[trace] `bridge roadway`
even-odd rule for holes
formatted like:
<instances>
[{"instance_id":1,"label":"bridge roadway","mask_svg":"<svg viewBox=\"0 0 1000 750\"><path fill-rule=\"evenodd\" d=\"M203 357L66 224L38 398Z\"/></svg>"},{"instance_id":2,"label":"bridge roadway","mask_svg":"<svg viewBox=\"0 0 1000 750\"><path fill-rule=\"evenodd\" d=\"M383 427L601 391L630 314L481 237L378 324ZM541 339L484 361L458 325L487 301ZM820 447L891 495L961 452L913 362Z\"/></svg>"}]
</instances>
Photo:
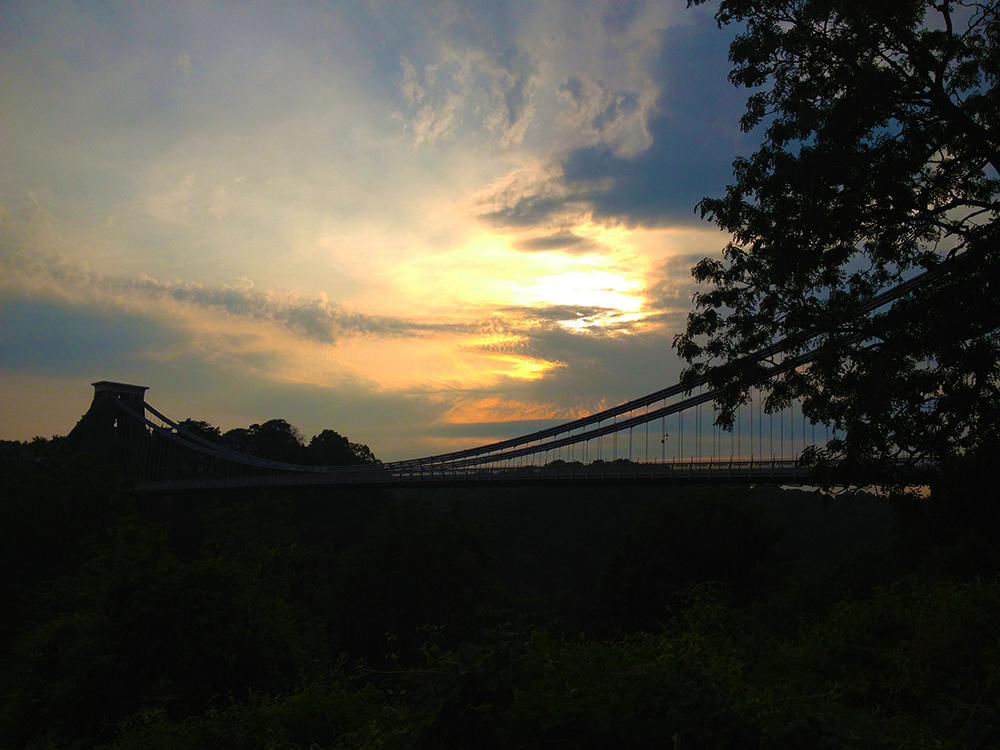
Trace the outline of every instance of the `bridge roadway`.
<instances>
[{"instance_id":1,"label":"bridge roadway","mask_svg":"<svg viewBox=\"0 0 1000 750\"><path fill-rule=\"evenodd\" d=\"M647 463L620 461L587 464L571 463L513 467L383 466L346 467L341 471L308 472L220 478L198 478L149 481L138 484L137 490L144 492L169 492L248 487L294 487L332 485L376 485L386 487L413 486L526 485L530 484L619 483L809 484L813 473L811 468L799 465L796 460L763 460L735 459L726 461L704 460Z\"/></svg>"}]
</instances>

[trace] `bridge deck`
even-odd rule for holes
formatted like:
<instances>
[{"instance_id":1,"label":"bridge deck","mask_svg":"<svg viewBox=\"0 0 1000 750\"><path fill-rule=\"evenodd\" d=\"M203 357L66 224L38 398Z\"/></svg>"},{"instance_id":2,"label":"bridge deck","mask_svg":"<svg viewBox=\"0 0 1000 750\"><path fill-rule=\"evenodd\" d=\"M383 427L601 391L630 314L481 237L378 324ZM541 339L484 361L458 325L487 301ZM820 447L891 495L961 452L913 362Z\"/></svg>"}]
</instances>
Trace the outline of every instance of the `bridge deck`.
<instances>
[{"instance_id":1,"label":"bridge deck","mask_svg":"<svg viewBox=\"0 0 1000 750\"><path fill-rule=\"evenodd\" d=\"M452 467L397 468L383 467L348 468L341 471L306 472L223 478L198 478L152 481L140 484L137 489L146 492L163 492L220 488L313 486L330 485L376 485L390 487L410 485L439 486L488 484L564 484L582 482L645 482L778 483L801 484L808 483L812 476L812 470L792 460L735 460L731 461L698 461L655 463L624 462L488 468Z\"/></svg>"}]
</instances>

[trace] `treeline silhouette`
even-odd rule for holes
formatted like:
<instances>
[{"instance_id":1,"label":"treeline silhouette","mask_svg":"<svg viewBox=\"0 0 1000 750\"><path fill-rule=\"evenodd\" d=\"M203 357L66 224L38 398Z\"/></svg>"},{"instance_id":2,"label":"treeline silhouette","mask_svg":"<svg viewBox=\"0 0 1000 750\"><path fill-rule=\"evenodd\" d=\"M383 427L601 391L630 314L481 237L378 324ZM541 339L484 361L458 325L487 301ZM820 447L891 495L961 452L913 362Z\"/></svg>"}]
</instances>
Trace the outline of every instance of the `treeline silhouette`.
<instances>
[{"instance_id":1,"label":"treeline silhouette","mask_svg":"<svg viewBox=\"0 0 1000 750\"><path fill-rule=\"evenodd\" d=\"M342 466L380 463L367 445L351 441L332 429L325 429L306 442L300 430L283 419L273 419L260 424L253 424L248 428L235 428L224 433L218 428L204 421L188 418L178 424L179 428L194 435L261 458L288 463L311 465Z\"/></svg>"},{"instance_id":2,"label":"treeline silhouette","mask_svg":"<svg viewBox=\"0 0 1000 750\"><path fill-rule=\"evenodd\" d=\"M749 487L731 489L600 487L386 491L368 488L164 496L137 494L117 468L59 454L39 462L0 461L0 612L0 748L638 747L987 747L1000 742L1000 582L988 456L953 466L928 497L829 498L811 492Z\"/></svg>"}]
</instances>

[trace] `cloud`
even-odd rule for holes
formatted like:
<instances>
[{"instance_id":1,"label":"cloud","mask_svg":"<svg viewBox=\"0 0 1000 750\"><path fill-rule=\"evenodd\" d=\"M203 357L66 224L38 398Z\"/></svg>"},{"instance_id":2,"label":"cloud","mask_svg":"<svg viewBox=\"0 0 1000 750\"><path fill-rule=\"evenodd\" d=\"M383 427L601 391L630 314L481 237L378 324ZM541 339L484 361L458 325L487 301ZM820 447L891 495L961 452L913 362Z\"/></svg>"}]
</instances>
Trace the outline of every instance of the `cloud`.
<instances>
[{"instance_id":1,"label":"cloud","mask_svg":"<svg viewBox=\"0 0 1000 750\"><path fill-rule=\"evenodd\" d=\"M189 52L185 49L180 52L173 62L174 67L178 70L182 78L186 79L190 77L192 72L191 58Z\"/></svg>"},{"instance_id":2,"label":"cloud","mask_svg":"<svg viewBox=\"0 0 1000 750\"><path fill-rule=\"evenodd\" d=\"M14 215L0 207L0 284L23 294L31 289L78 302L140 306L143 301L171 300L175 302L218 311L243 319L275 323L303 338L331 345L343 336L411 337L434 333L475 331L477 324L421 321L390 316L370 315L350 310L323 295L310 299L295 294L256 289L252 280L242 276L233 284L212 286L175 280L158 280L141 273L135 278L95 273L86 265L58 250L63 240L51 228L51 217L31 194Z\"/></svg>"},{"instance_id":3,"label":"cloud","mask_svg":"<svg viewBox=\"0 0 1000 750\"><path fill-rule=\"evenodd\" d=\"M453 131L456 118L456 112L462 103L462 98L454 94L449 94L445 102L436 107L428 103L422 107L413 119L411 124L414 135L414 144L419 145L423 143L432 144L440 138L450 135Z\"/></svg>"},{"instance_id":4,"label":"cloud","mask_svg":"<svg viewBox=\"0 0 1000 750\"><path fill-rule=\"evenodd\" d=\"M607 140L614 135L613 131L621 129L627 117L640 113L639 93L630 91L610 91L601 83L579 75L571 75L559 88L559 97L565 106L560 119L567 127L601 136L602 140Z\"/></svg>"},{"instance_id":5,"label":"cloud","mask_svg":"<svg viewBox=\"0 0 1000 750\"><path fill-rule=\"evenodd\" d=\"M647 390L671 354L665 329L689 293L687 268L648 270L679 246L669 234L610 232L599 223L665 224L720 188L696 185L697 157L729 167L724 128L682 122L710 109L724 83L725 54L705 53L705 39L721 49L720 31L695 25L661 35L667 19L708 16L677 3L604 2L511 3L505 0L418 3L326 3L290 15L265 4L235 15L223 6L182 3L150 15L141 4L123 5L110 15L87 4L65 6L56 16L30 3L13 8L2 56L9 70L0 200L13 207L29 189L37 192L0 219L0 296L13 300L3 307L0 367L52 381L54 371L153 384L154 403L181 403L181 413L237 426L281 415L310 431L332 426L390 456L420 455L429 441L462 440L432 433L434 423L461 413L496 434L490 423L576 413ZM612 268L635 286L619 292L642 306L630 314L613 309L603 279L577 289L572 274ZM693 152L671 178L691 188L666 199L656 188L672 153ZM669 55L688 81L673 82L667 67Z\"/></svg>"},{"instance_id":6,"label":"cloud","mask_svg":"<svg viewBox=\"0 0 1000 750\"><path fill-rule=\"evenodd\" d=\"M6 295L0 299L0 349L3 353L4 369L11 372L25 372L48 376L116 371L149 357L159 350L181 347L189 343L189 337L179 328L150 314L131 312L105 307L84 306L57 299L34 299L16 295Z\"/></svg>"},{"instance_id":7,"label":"cloud","mask_svg":"<svg viewBox=\"0 0 1000 750\"><path fill-rule=\"evenodd\" d=\"M562 161L562 177L570 194L588 201L596 219L648 226L695 222L694 205L705 195L721 193L731 176L731 160L749 145L739 132L738 122L743 110L743 95L723 82L729 68L728 53L729 36L705 21L694 28L674 26L663 31L659 58L654 71L663 88L647 126L652 142L647 150L632 157L619 157L609 147L598 145L571 151Z\"/></svg>"},{"instance_id":8,"label":"cloud","mask_svg":"<svg viewBox=\"0 0 1000 750\"><path fill-rule=\"evenodd\" d=\"M550 370L547 378L529 381L501 377L491 389L434 391L423 385L409 390L385 390L362 378L345 376L322 385L287 382L275 377L276 353L255 348L253 341L226 341L224 334L191 333L148 314L62 302L8 297L0 307L5 325L0 328L0 348L4 353L3 369L11 378L27 374L41 381L54 376L81 380L80 400L68 402L65 409L74 418L85 410L88 396L84 383L106 378L150 385L149 401L172 417L205 419L226 429L278 417L287 419L309 436L329 427L369 445L383 459L399 459L525 433L634 396L651 369L662 369L663 342L644 335L621 340L605 337L582 337L554 328L535 332L532 349L546 352L547 359L561 358L568 366ZM72 428L72 420L52 428L63 434ZM627 358L631 366L624 372L613 365ZM548 313L535 310L535 319Z\"/></svg>"},{"instance_id":9,"label":"cloud","mask_svg":"<svg viewBox=\"0 0 1000 750\"><path fill-rule=\"evenodd\" d=\"M392 114L393 119L401 119L414 133L414 145L432 144L446 134L452 134L458 121L466 124L469 137L491 132L499 146L508 148L520 145L534 114L534 98L539 82L536 60L512 37L497 33L497 29L484 30L475 15L459 15L449 19L438 32L439 38L434 52L425 56L432 60L421 65L413 62L408 54L400 54L400 91L410 111L410 115Z\"/></svg>"},{"instance_id":10,"label":"cloud","mask_svg":"<svg viewBox=\"0 0 1000 750\"><path fill-rule=\"evenodd\" d=\"M107 291L129 292L154 298L166 298L204 308L216 309L244 319L277 323L303 338L325 344L334 344L342 337L356 335L384 337L411 337L429 333L468 331L471 326L463 324L426 322L396 317L372 315L351 311L331 300L324 294L314 299L305 299L295 294L255 290L251 281L244 278L235 284L216 287L178 281L160 281L141 275L135 280L107 277L96 281L96 285Z\"/></svg>"},{"instance_id":11,"label":"cloud","mask_svg":"<svg viewBox=\"0 0 1000 750\"><path fill-rule=\"evenodd\" d=\"M91 268L52 248L60 246L60 238L46 235L51 230L49 217L32 195L15 214L5 213L0 220L0 271L8 286L16 290L32 289L84 304L114 305L126 311L147 311L164 302L222 314L235 319L274 324L307 341L330 345L351 337L412 339L445 335L471 338L467 348L502 353L517 353L540 361L559 362L559 358L537 345L539 332L551 327L572 327L593 337L643 331L677 307L687 306L693 283L688 270L696 258L670 259L658 270L644 296L647 301L641 313L594 304L501 305L493 308L493 314L477 318L460 316L441 319L428 319L372 314L351 309L323 294L312 297L260 288L244 276L229 284L209 285L174 279L157 279L143 273L133 277L95 273ZM598 244L566 230L521 241L527 251L556 250L573 255ZM494 337L494 341L482 342L482 336ZM563 292L568 280L560 276Z\"/></svg>"},{"instance_id":12,"label":"cloud","mask_svg":"<svg viewBox=\"0 0 1000 750\"><path fill-rule=\"evenodd\" d=\"M563 367L552 370L548 377L526 385L535 401L586 405L590 408L604 400L611 406L650 391L650 384L660 382L660 388L676 381L680 368L679 361L659 327L625 336L581 336L562 327L554 326L540 330L533 335L531 343L532 350L545 352L547 357L564 363ZM511 397L519 397L519 391L510 389ZM628 362L628 367L620 367L621 362Z\"/></svg>"},{"instance_id":13,"label":"cloud","mask_svg":"<svg viewBox=\"0 0 1000 750\"><path fill-rule=\"evenodd\" d=\"M497 59L497 66L494 70L493 93L495 104L494 112L485 120L488 128L501 131L500 145L507 146L519 144L523 138L533 113L532 100L535 77L535 65L530 55L511 45Z\"/></svg>"},{"instance_id":14,"label":"cloud","mask_svg":"<svg viewBox=\"0 0 1000 750\"><path fill-rule=\"evenodd\" d=\"M651 280L647 293L650 303L654 308L664 311L679 311L685 313L691 309L693 297L700 288L691 273L691 268L705 256L686 254L672 257L662 263Z\"/></svg>"},{"instance_id":15,"label":"cloud","mask_svg":"<svg viewBox=\"0 0 1000 750\"><path fill-rule=\"evenodd\" d=\"M551 228L557 232L563 231L566 226L576 225L584 219L587 206L583 201L575 202L563 180L561 166L556 163L538 166L534 165L512 172L483 189L474 199L474 205L479 209L478 218L498 228L533 227Z\"/></svg>"},{"instance_id":16,"label":"cloud","mask_svg":"<svg viewBox=\"0 0 1000 750\"><path fill-rule=\"evenodd\" d=\"M350 377L324 385L278 382L266 377L251 377L234 390L217 371L210 369L204 373L211 383L218 383L215 397L204 398L200 389L192 389L189 413L219 424L225 429L262 422L272 418L284 418L310 436L330 427L356 441L367 444L382 460L396 460L434 453L439 441L433 426L441 423L453 402L449 399L437 398L423 392L387 391L366 380ZM150 390L150 403L159 403L158 390ZM219 404L224 404L230 418L220 412Z\"/></svg>"},{"instance_id":17,"label":"cloud","mask_svg":"<svg viewBox=\"0 0 1000 750\"><path fill-rule=\"evenodd\" d=\"M544 323L553 323L591 319L600 316L619 314L620 311L598 306L568 305L543 305L541 306L508 306L500 308L498 312L533 324Z\"/></svg>"},{"instance_id":18,"label":"cloud","mask_svg":"<svg viewBox=\"0 0 1000 750\"><path fill-rule=\"evenodd\" d=\"M607 6L600 17L604 28L613 33L621 34L628 30L644 6L643 0L609 0Z\"/></svg>"},{"instance_id":19,"label":"cloud","mask_svg":"<svg viewBox=\"0 0 1000 750\"><path fill-rule=\"evenodd\" d=\"M161 222L183 224L190 218L196 177L195 173L188 173L174 187L147 197L145 203L145 212Z\"/></svg>"},{"instance_id":20,"label":"cloud","mask_svg":"<svg viewBox=\"0 0 1000 750\"><path fill-rule=\"evenodd\" d=\"M562 366L550 369L544 378L529 380L502 379L493 387L465 393L449 393L445 398L450 407L437 422L422 426L421 433L455 438L454 447L470 444L459 438L481 443L521 434L593 412L636 397L656 387L663 387L677 381L681 365L659 329L626 336L580 336L557 325L535 331L529 343L517 356L541 350L549 361L559 361ZM640 452L642 431L637 431L635 449ZM627 451L627 436L623 436L622 448Z\"/></svg>"},{"instance_id":21,"label":"cloud","mask_svg":"<svg viewBox=\"0 0 1000 750\"><path fill-rule=\"evenodd\" d=\"M401 54L400 57L400 65L402 69L402 79L400 85L400 89L409 104L414 105L418 103L424 99L426 92L420 85L418 79L418 74L416 69L406 56Z\"/></svg>"},{"instance_id":22,"label":"cloud","mask_svg":"<svg viewBox=\"0 0 1000 750\"><path fill-rule=\"evenodd\" d=\"M426 432L430 436L437 436L453 439L457 438L470 439L486 442L515 437L554 426L563 420L557 419L512 419L503 421L454 423L448 423L431 426ZM518 404L519 409L523 408L523 404Z\"/></svg>"},{"instance_id":23,"label":"cloud","mask_svg":"<svg viewBox=\"0 0 1000 750\"><path fill-rule=\"evenodd\" d=\"M437 65L425 66L425 76L426 88L420 84L420 75L416 67L404 54L400 54L400 64L402 75L400 89L406 101L415 112L408 118L401 113L395 111L391 117L402 121L413 132L413 142L416 147L422 144L431 145L445 137L453 135L455 127L458 123L458 113L464 102L464 96L453 91L447 85L435 87ZM428 93L428 87L432 90L432 95Z\"/></svg>"},{"instance_id":24,"label":"cloud","mask_svg":"<svg viewBox=\"0 0 1000 750\"><path fill-rule=\"evenodd\" d=\"M649 140L648 146L635 154L620 154L613 142L602 141L570 150L558 156L533 185L527 181L509 184L482 198L483 206L490 206L480 217L498 227L544 226L566 221L567 216L586 216L603 223L649 227L697 224L694 207L703 196L721 194L731 177L733 157L751 150L751 138L740 133L738 122L744 107L743 95L727 84L729 33L720 32L709 19L696 14L695 25L671 26L660 33L659 54L650 68L661 89L645 125ZM559 88L568 114L578 125L597 131L609 129L640 108L637 96L624 92L608 91L581 76L572 76Z\"/></svg>"},{"instance_id":25,"label":"cloud","mask_svg":"<svg viewBox=\"0 0 1000 750\"><path fill-rule=\"evenodd\" d=\"M226 209L227 195L226 190L220 185L216 185L213 192L214 198L212 203L209 209L209 213L220 219Z\"/></svg>"},{"instance_id":26,"label":"cloud","mask_svg":"<svg viewBox=\"0 0 1000 750\"><path fill-rule=\"evenodd\" d=\"M575 234L567 229L553 234L518 240L515 246L520 250L530 252L558 250L571 254L581 254L592 251L597 245L593 240Z\"/></svg>"},{"instance_id":27,"label":"cloud","mask_svg":"<svg viewBox=\"0 0 1000 750\"><path fill-rule=\"evenodd\" d=\"M209 285L174 279L157 279L141 273L134 277L97 273L71 257L51 248L60 246L62 240L52 232L49 216L32 195L14 215L6 211L0 218L0 270L7 286L15 290L29 290L81 304L111 306L127 311L146 312L165 302L218 313L237 319L278 325L303 340L330 345L349 337L386 338L417 338L443 335L471 337L469 348L484 351L516 351L540 361L555 361L542 350L527 344L512 345L520 337L530 342L540 328L555 325L575 325L595 336L635 329L639 324L633 315L597 305L556 304L525 306L507 305L494 308L493 314L479 318L459 317L437 320L370 314L351 309L323 294L310 298L298 294L258 288L251 279L244 276L229 284ZM576 252L593 242L566 231L549 236L525 240L532 249L555 248ZM501 342L485 345L475 340L484 336L500 337Z\"/></svg>"}]
</instances>

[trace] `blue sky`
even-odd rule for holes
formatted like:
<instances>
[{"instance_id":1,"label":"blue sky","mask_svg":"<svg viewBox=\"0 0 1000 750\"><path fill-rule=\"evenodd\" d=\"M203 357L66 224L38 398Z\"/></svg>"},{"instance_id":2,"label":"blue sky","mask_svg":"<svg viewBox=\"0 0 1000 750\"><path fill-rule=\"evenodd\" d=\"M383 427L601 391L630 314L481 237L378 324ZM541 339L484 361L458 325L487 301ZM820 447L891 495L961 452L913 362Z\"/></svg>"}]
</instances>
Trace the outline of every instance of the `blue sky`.
<instances>
[{"instance_id":1,"label":"blue sky","mask_svg":"<svg viewBox=\"0 0 1000 750\"><path fill-rule=\"evenodd\" d=\"M674 382L681 367L669 345L690 308L692 262L719 253L727 239L692 210L700 198L724 192L735 156L753 151L756 139L739 131L744 95L727 82L730 31L719 31L708 8L685 9L685 2L368 2L339 3L4 3L0 14L0 439L67 433L90 403L92 381L109 379L150 386L147 400L172 417L206 419L225 430L281 416L310 436L329 427L367 444L383 459L405 458L483 442L608 406Z\"/></svg>"}]
</instances>

